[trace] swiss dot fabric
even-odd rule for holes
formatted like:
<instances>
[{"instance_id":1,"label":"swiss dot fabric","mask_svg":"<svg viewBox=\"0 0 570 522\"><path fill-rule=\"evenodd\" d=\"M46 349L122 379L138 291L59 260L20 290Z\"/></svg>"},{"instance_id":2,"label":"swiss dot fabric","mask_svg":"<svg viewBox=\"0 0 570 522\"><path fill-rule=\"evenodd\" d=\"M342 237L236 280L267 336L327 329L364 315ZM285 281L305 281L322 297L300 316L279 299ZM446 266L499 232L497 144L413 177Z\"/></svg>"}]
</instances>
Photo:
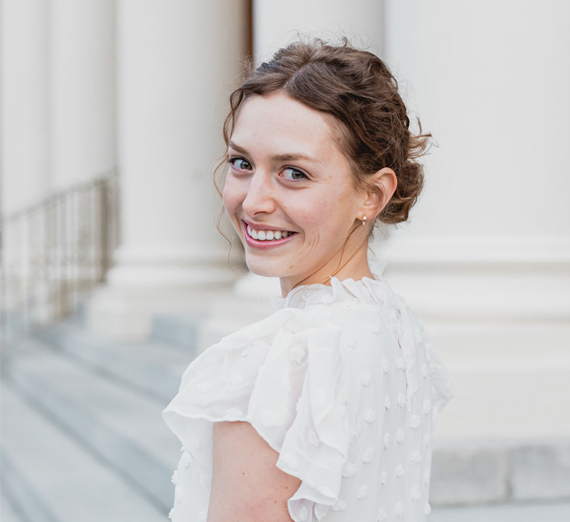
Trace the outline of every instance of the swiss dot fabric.
<instances>
[{"instance_id":1,"label":"swiss dot fabric","mask_svg":"<svg viewBox=\"0 0 570 522\"><path fill-rule=\"evenodd\" d=\"M245 421L250 423L264 440L279 454L277 468L302 480L301 486L288 501L289 516L296 522L323 520L327 522L369 521L422 522L430 511L428 496L431 460L431 436L433 419L451 397L451 379L446 369L423 339L422 327L401 297L396 295L382 278L340 281L332 276L330 285L306 285L293 290L286 298L275 298L273 315L224 338L194 360L184 374L179 392L164 411L164 420L183 443L181 460L173 478L175 485L175 503L170 515L174 522L206 521L212 476L212 445L213 423L223 421Z\"/></svg>"}]
</instances>

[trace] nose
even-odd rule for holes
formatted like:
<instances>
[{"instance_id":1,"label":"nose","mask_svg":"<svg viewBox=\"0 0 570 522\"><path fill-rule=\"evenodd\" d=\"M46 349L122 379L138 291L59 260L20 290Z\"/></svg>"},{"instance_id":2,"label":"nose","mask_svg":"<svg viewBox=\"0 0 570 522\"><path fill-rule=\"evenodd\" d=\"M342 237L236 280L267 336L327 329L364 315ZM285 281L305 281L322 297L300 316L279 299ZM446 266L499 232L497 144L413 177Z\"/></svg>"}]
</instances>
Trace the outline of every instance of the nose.
<instances>
[{"instance_id":1,"label":"nose","mask_svg":"<svg viewBox=\"0 0 570 522\"><path fill-rule=\"evenodd\" d=\"M275 201L270 174L258 169L251 177L247 193L242 205L243 209L247 215L253 217L261 213L272 213L275 209Z\"/></svg>"}]
</instances>

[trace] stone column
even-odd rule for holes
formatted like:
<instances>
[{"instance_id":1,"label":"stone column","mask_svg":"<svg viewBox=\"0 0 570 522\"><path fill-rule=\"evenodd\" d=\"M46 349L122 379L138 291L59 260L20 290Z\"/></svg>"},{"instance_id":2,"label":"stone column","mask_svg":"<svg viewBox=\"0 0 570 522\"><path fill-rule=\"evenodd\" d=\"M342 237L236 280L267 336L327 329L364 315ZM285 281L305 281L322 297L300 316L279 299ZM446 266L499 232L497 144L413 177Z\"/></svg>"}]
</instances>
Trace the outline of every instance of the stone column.
<instances>
[{"instance_id":1,"label":"stone column","mask_svg":"<svg viewBox=\"0 0 570 522\"><path fill-rule=\"evenodd\" d=\"M383 50L383 0L360 0L350 3L343 0L305 2L301 0L282 2L275 0L265 0L253 3L253 26L254 60L257 65L269 58L279 48L301 35L317 36L336 42L344 35L348 37L357 45L366 47L372 52L381 54ZM199 345L201 350L218 341L220 337L271 313L270 298L281 293L278 278L261 277L249 272L237 282L232 296L226 296L216 301L212 309L212 316L202 329Z\"/></svg>"},{"instance_id":2,"label":"stone column","mask_svg":"<svg viewBox=\"0 0 570 522\"><path fill-rule=\"evenodd\" d=\"M217 289L222 290L235 280L237 273L229 269L227 260L228 246L216 229L214 220L222 203L212 184L214 165L224 151L221 128L227 109L227 97L238 77L246 50L246 13L244 1L218 0L210 2L189 2L185 0L119 0L117 17L119 170L121 178L121 210L122 244L115 256L116 265L108 274L108 285L92 300L89 313L89 327L107 332L121 339L135 340L145 338L149 332L151 314L163 312L188 312L204 308Z\"/></svg>"},{"instance_id":3,"label":"stone column","mask_svg":"<svg viewBox=\"0 0 570 522\"><path fill-rule=\"evenodd\" d=\"M566 151L570 136L567 123L570 117L570 62L566 54L570 46L570 3L550 2L547 7L530 0L513 3L481 2L431 2L390 0L386 2L386 53L414 112L420 115L424 130L432 132L438 145L425 160L427 181L424 195L409 224L378 248L389 259L387 277L425 321L428 332L456 378L456 397L442 416L439 427L442 435L452 437L569 436L570 425L560 412L570 408L570 207L566 199L570 189Z\"/></svg>"},{"instance_id":4,"label":"stone column","mask_svg":"<svg viewBox=\"0 0 570 522\"><path fill-rule=\"evenodd\" d=\"M50 16L49 48L50 56L50 139L52 183L55 188L59 189L113 169L116 163L115 96L115 0L50 0Z\"/></svg>"},{"instance_id":5,"label":"stone column","mask_svg":"<svg viewBox=\"0 0 570 522\"><path fill-rule=\"evenodd\" d=\"M336 41L343 35L347 36L357 45L366 47L376 54L383 53L384 0L358 0L354 3L343 0L321 0L309 2L301 0L292 0L288 2L281 2L277 0L254 1L254 47L256 63L261 63L280 47L295 39L298 34L316 36Z\"/></svg>"},{"instance_id":6,"label":"stone column","mask_svg":"<svg viewBox=\"0 0 570 522\"><path fill-rule=\"evenodd\" d=\"M50 184L48 133L48 51L48 4L41 0L1 0L0 5L0 214L3 218L18 213L18 218L3 221L2 234L0 277L4 285L0 305L10 321L12 310L19 311L24 299L29 298L31 280L39 271L38 257L33 250L36 245L30 240L38 230L38 213L32 214L26 211L42 197L47 194ZM30 318L17 314L24 321Z\"/></svg>"},{"instance_id":7,"label":"stone column","mask_svg":"<svg viewBox=\"0 0 570 522\"><path fill-rule=\"evenodd\" d=\"M40 0L3 0L0 6L0 32L1 102L0 111L1 123L0 166L2 187L1 191L0 212L4 214L10 213L27 205L46 192L49 186L48 121L48 95L47 91L48 71L47 38L48 30L47 22L48 10L47 3Z\"/></svg>"}]
</instances>

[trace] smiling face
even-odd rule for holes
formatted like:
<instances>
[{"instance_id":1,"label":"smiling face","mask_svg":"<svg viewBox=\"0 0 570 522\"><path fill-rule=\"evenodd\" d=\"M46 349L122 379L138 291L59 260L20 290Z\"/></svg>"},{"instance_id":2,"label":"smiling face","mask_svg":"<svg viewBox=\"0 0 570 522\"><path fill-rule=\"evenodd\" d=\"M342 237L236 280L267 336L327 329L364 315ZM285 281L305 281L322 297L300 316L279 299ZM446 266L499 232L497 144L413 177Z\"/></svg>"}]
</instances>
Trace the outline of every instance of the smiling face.
<instances>
[{"instance_id":1,"label":"smiling face","mask_svg":"<svg viewBox=\"0 0 570 522\"><path fill-rule=\"evenodd\" d=\"M350 164L334 140L330 125L324 115L281 93L268 96L253 95L242 105L228 148L229 166L223 193L224 206L244 246L247 265L252 272L264 276L280 277L283 294L300 284L328 283L330 275L334 275L341 262L347 277L354 277L345 267L366 264L365 276L369 273L366 259L368 227L361 227L365 194L357 194L352 182Z\"/></svg>"}]
</instances>

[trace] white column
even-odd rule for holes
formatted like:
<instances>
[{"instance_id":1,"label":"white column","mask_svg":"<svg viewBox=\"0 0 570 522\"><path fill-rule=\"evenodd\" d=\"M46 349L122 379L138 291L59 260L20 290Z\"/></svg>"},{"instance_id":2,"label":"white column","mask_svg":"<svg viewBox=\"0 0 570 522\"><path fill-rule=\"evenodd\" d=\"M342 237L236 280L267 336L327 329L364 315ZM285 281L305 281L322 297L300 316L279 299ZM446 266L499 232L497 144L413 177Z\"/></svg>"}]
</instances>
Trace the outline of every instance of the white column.
<instances>
[{"instance_id":1,"label":"white column","mask_svg":"<svg viewBox=\"0 0 570 522\"><path fill-rule=\"evenodd\" d=\"M50 0L50 14L49 48L50 56L50 139L53 186L58 189L112 169L116 162L115 146L116 142L115 121L115 0Z\"/></svg>"},{"instance_id":2,"label":"white column","mask_svg":"<svg viewBox=\"0 0 570 522\"><path fill-rule=\"evenodd\" d=\"M287 2L275 0L254 1L254 48L256 64L266 60L279 48L294 40L299 35L317 36L335 42L343 35L349 37L355 45L365 46L375 53L383 53L383 34L384 0L358 0L351 2L344 0L317 0L309 2L302 0L291 0Z\"/></svg>"},{"instance_id":3,"label":"white column","mask_svg":"<svg viewBox=\"0 0 570 522\"><path fill-rule=\"evenodd\" d=\"M10 213L34 201L49 188L48 119L48 96L47 89L48 67L47 44L47 3L41 0L2 0L0 18L0 53L1 81L0 94L1 98L0 111L1 122L0 167L2 188L1 193L0 210L2 214Z\"/></svg>"},{"instance_id":4,"label":"white column","mask_svg":"<svg viewBox=\"0 0 570 522\"><path fill-rule=\"evenodd\" d=\"M228 108L228 96L237 79L246 49L246 12L243 1L221 0L209 2L189 2L185 0L119 0L118 5L118 120L119 166L121 178L121 218L122 244L115 256L116 265L108 275L108 284L91 303L90 327L104 330L122 339L140 339L148 335L151 314L159 312L182 312L205 307L205 299L214 295L214 290L226 287L237 277L227 263L228 245L216 230L214 219L222 205L212 182L214 164L224 151L221 127Z\"/></svg>"},{"instance_id":5,"label":"white column","mask_svg":"<svg viewBox=\"0 0 570 522\"><path fill-rule=\"evenodd\" d=\"M411 105L421 117L424 130L432 132L438 145L425 160L427 181L422 201L412 215L411 224L394 233L388 244L378 247L389 258L387 277L426 321L427 329L456 377L456 397L441 417L440 434L452 437L569 436L570 428L566 418L556 413L570 408L570 219L568 161L566 152L570 138L567 122L570 118L570 62L567 55L570 48L570 3L561 1L548 2L548 6L529 0L518 2L431 2L390 0L386 2L386 53Z\"/></svg>"},{"instance_id":6,"label":"white column","mask_svg":"<svg viewBox=\"0 0 570 522\"><path fill-rule=\"evenodd\" d=\"M381 54L383 49L383 0L358 0L354 2L347 2L343 0L323 0L307 2L303 0L293 0L286 2L275 0L253 1L253 22L254 60L257 65L264 61L269 60L274 52L298 37L304 35L321 37L334 43L339 42L341 36L348 36L354 44L366 48L375 53ZM212 316L201 330L199 343L202 350L238 328L271 314L270 298L281 294L280 286L278 278L261 277L249 272L235 284L233 296L225 296L216 301L212 307Z\"/></svg>"}]
</instances>

